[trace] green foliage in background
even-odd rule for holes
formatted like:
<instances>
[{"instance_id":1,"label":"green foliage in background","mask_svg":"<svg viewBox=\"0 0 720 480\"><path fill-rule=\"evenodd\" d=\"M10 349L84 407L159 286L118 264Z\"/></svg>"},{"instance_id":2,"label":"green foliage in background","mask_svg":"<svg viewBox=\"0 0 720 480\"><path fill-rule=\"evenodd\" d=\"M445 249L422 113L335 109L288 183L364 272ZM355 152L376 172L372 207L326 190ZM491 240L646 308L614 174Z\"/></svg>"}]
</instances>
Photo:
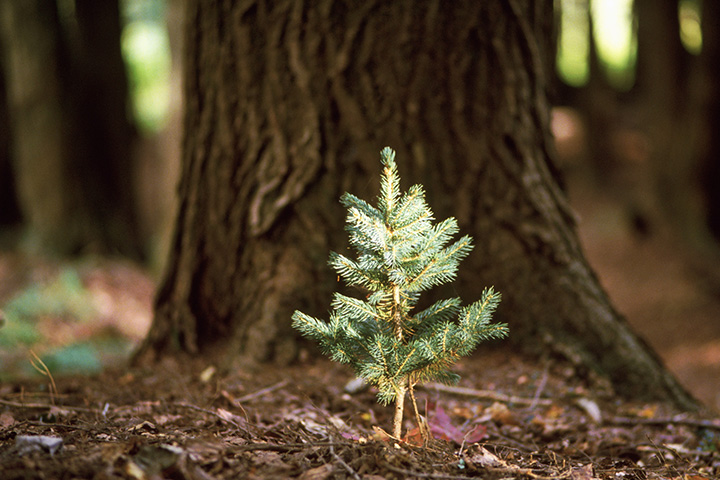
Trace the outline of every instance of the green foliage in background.
<instances>
[{"instance_id":1,"label":"green foliage in background","mask_svg":"<svg viewBox=\"0 0 720 480\"><path fill-rule=\"evenodd\" d=\"M0 306L0 381L39 375L33 365L31 351L38 354L53 375L98 373L103 365L129 355L132 345L128 340L110 332L89 336L85 334L82 339L72 336L79 331L97 331L87 328L100 316L93 303L93 293L85 287L76 268L64 267L43 282L32 283Z\"/></svg>"},{"instance_id":2,"label":"green foliage in background","mask_svg":"<svg viewBox=\"0 0 720 480\"><path fill-rule=\"evenodd\" d=\"M88 301L88 294L77 272L72 269L63 269L53 280L46 284L33 284L6 303L2 308L7 323L0 332L0 346L11 347L20 344L30 345L41 340L43 335L37 330L37 319L44 316L65 317L83 321L90 319L96 313Z\"/></svg>"},{"instance_id":3,"label":"green foliage in background","mask_svg":"<svg viewBox=\"0 0 720 480\"><path fill-rule=\"evenodd\" d=\"M164 127L168 119L171 95L171 56L165 16L165 0L123 0L121 3L125 25L123 29L121 39L122 53L127 67L134 117L141 131L150 134L157 132Z\"/></svg>"}]
</instances>

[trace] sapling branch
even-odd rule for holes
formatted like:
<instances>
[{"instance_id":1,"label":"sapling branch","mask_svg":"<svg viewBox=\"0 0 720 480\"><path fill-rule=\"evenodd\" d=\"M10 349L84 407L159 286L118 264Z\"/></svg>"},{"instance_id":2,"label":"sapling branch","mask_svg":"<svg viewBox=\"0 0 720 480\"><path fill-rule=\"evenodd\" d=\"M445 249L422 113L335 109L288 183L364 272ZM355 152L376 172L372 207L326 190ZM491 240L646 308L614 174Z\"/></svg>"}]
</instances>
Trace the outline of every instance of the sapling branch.
<instances>
[{"instance_id":1,"label":"sapling branch","mask_svg":"<svg viewBox=\"0 0 720 480\"><path fill-rule=\"evenodd\" d=\"M490 324L491 317L500 301L500 294L489 288L483 290L481 299L463 308L459 298L442 300L419 312L412 312L421 292L454 280L459 263L472 250L472 238L467 235L447 246L458 230L457 221L452 217L435 224L433 212L425 202L423 186L414 185L405 193L401 192L394 151L386 147L381 153L383 169L377 208L349 193L342 195L341 202L348 210L346 225L350 244L358 254L355 260L331 251L329 263L347 285L359 287L368 291L367 299L355 299L335 292L329 323L296 311L293 315L293 326L303 334L318 341L323 352L334 360L352 365L358 375L378 388L378 401L384 404L394 402L393 437L401 438L405 396L409 391L418 427L426 443L428 439L427 429L421 422L414 393L416 383L434 380L453 384L460 377L448 370L458 358L469 354L480 341L507 336L506 324Z\"/></svg>"}]
</instances>

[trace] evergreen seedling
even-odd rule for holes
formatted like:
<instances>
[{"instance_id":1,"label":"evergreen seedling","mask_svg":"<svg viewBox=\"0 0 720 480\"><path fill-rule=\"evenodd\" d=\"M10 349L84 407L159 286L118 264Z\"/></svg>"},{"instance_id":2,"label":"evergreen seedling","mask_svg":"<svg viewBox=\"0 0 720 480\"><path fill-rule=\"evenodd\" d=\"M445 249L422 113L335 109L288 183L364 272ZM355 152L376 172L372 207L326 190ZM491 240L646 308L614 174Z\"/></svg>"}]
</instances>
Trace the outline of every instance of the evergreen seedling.
<instances>
[{"instance_id":1,"label":"evergreen seedling","mask_svg":"<svg viewBox=\"0 0 720 480\"><path fill-rule=\"evenodd\" d=\"M448 245L458 230L457 221L452 217L435 224L433 213L426 203L422 185L414 185L405 193L401 193L394 151L386 147L381 153L383 168L380 193L376 208L347 192L340 199L348 211L346 224L350 245L358 252L355 260L332 251L329 263L348 285L360 287L369 293L364 300L334 293L329 323L296 311L293 315L293 326L303 334L318 341L322 350L334 360L352 365L356 374L378 388L378 400L384 404L395 402L393 436L400 439L405 395L410 393L420 430L427 441L426 433L418 413L413 388L419 382L434 380L446 383L458 382L459 376L448 369L458 358L469 354L481 340L507 336L507 325L489 322L500 300L500 294L487 287L477 302L462 308L460 298L441 300L420 312L412 312L421 292L454 280L459 263L472 250L472 238L467 235Z\"/></svg>"}]
</instances>

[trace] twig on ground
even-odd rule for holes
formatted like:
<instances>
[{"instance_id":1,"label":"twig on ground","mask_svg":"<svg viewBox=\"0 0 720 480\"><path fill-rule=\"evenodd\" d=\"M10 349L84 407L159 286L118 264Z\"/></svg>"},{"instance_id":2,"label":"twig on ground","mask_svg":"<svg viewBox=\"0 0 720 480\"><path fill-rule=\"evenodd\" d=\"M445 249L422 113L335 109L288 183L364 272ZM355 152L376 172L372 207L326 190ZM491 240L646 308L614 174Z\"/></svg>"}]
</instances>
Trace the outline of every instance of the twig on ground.
<instances>
[{"instance_id":1,"label":"twig on ground","mask_svg":"<svg viewBox=\"0 0 720 480\"><path fill-rule=\"evenodd\" d=\"M302 450L310 448L321 447L348 446L348 443L332 442L316 442L312 443L290 443L284 444L262 443L255 443L238 445L233 448L242 451L260 451L258 450L266 451L281 451L285 452L290 451Z\"/></svg>"},{"instance_id":2,"label":"twig on ground","mask_svg":"<svg viewBox=\"0 0 720 480\"><path fill-rule=\"evenodd\" d=\"M549 373L549 362L543 370L543 374L542 375L541 380L537 387L530 406L531 410L535 408L540 400L540 396L546 385L548 379Z\"/></svg>"},{"instance_id":3,"label":"twig on ground","mask_svg":"<svg viewBox=\"0 0 720 480\"><path fill-rule=\"evenodd\" d=\"M479 390L463 387L450 386L437 383L427 383L424 388L457 395L466 396L503 402L525 405L551 405L552 401L548 399L543 399L535 398L531 399L504 394L489 390Z\"/></svg>"},{"instance_id":4,"label":"twig on ground","mask_svg":"<svg viewBox=\"0 0 720 480\"><path fill-rule=\"evenodd\" d=\"M392 471L400 474L406 477L413 477L449 480L472 480L473 477L469 477L460 475L437 473L428 473L410 470L398 467L396 467L385 461L380 461L379 465Z\"/></svg>"},{"instance_id":5,"label":"twig on ground","mask_svg":"<svg viewBox=\"0 0 720 480\"><path fill-rule=\"evenodd\" d=\"M246 431L247 429L231 419L211 410L206 409L198 406L183 402L178 402L173 404L180 407L181 407L190 409L205 413L212 416L216 417L225 422L234 426L240 430Z\"/></svg>"},{"instance_id":6,"label":"twig on ground","mask_svg":"<svg viewBox=\"0 0 720 480\"><path fill-rule=\"evenodd\" d=\"M96 413L100 410L97 409L80 407L68 406L57 406L53 404L26 403L22 402L17 402L6 400L0 399L0 405L3 405L16 408L43 409L58 408L56 409L86 412Z\"/></svg>"},{"instance_id":7,"label":"twig on ground","mask_svg":"<svg viewBox=\"0 0 720 480\"><path fill-rule=\"evenodd\" d=\"M255 392L236 399L235 400L238 404L249 401L261 396L279 389L285 386L290 382L286 379L268 387Z\"/></svg>"},{"instance_id":8,"label":"twig on ground","mask_svg":"<svg viewBox=\"0 0 720 480\"><path fill-rule=\"evenodd\" d=\"M103 429L99 428L96 428L79 425L74 424L74 425L58 423L52 423L32 421L24 421L25 424L38 427L43 427L48 428L50 427L55 428L59 428L73 430L80 430L97 433Z\"/></svg>"},{"instance_id":9,"label":"twig on ground","mask_svg":"<svg viewBox=\"0 0 720 480\"><path fill-rule=\"evenodd\" d=\"M399 473L407 477L413 477L434 479L443 480L471 480L478 477L471 477L459 475L440 473L427 473L410 470L394 466L385 461L379 461L380 465L396 473ZM527 476L537 480L555 480L569 478L572 472L568 470L557 475L549 476L540 475L535 473L530 469L518 467L509 464L507 467L497 468L499 467L487 467L486 470L492 472L497 472L503 474L518 474Z\"/></svg>"},{"instance_id":10,"label":"twig on ground","mask_svg":"<svg viewBox=\"0 0 720 480\"><path fill-rule=\"evenodd\" d=\"M641 418L619 417L614 417L606 419L605 423L619 425L666 425L670 424L720 430L720 420L699 420L683 418Z\"/></svg>"},{"instance_id":11,"label":"twig on ground","mask_svg":"<svg viewBox=\"0 0 720 480\"><path fill-rule=\"evenodd\" d=\"M330 454L340 463L353 478L357 480L361 480L361 478L354 469L347 464L340 456L336 454L334 450L334 446L331 444L329 447Z\"/></svg>"}]
</instances>

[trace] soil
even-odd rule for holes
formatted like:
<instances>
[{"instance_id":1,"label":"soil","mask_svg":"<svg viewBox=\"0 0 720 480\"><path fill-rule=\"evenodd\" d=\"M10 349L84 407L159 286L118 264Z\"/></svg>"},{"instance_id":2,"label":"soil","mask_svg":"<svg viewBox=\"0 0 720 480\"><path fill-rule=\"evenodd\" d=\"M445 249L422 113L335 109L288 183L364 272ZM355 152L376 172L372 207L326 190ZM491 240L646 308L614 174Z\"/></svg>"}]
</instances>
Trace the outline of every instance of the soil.
<instances>
[{"instance_id":1,"label":"soil","mask_svg":"<svg viewBox=\"0 0 720 480\"><path fill-rule=\"evenodd\" d=\"M666 238L642 237L633 232L623 206L578 190L580 231L589 258L614 301L638 332L656 349L683 384L709 407L701 412L680 412L666 405L620 400L602 379L581 377L574 367L557 358L529 359L503 349L483 349L454 369L462 376L459 391L431 384L417 390L419 408L433 436L424 446L408 404L403 439L389 438L393 407L377 404L373 389L344 390L353 377L348 369L323 359L307 359L288 368L220 370L201 357L169 360L151 369L125 369L118 357L105 359L106 369L99 374L62 376L50 369L38 380L13 380L0 384L0 479L255 479L298 478L308 480L343 478L370 480L412 478L451 479L672 479L695 480L720 478L720 320L720 297ZM121 262L99 260L77 269L100 314L94 320L73 324L46 314L38 324L55 339L76 336L87 339L111 331L137 343L150 322L153 282L138 269ZM23 288L57 276L62 264L10 252L0 255L0 306ZM2 368L33 361L1 351Z\"/></svg>"},{"instance_id":2,"label":"soil","mask_svg":"<svg viewBox=\"0 0 720 480\"><path fill-rule=\"evenodd\" d=\"M199 359L164 363L153 369L109 371L93 378L57 378L54 382L5 384L0 391L0 477L4 479L215 479L336 478L369 479L433 478L537 479L541 478L594 479L711 479L720 476L720 420L705 415L676 412L664 405L620 402L600 379L579 380L573 368L551 359L540 364L500 350L485 350L457 365L464 389L455 393L430 384L416 393L421 412L426 415L434 439L424 446L409 414L404 425L411 432L397 442L380 429L390 430L392 408L378 405L371 389L349 394L343 387L353 379L345 367L323 360L308 361L289 368L218 373Z\"/></svg>"}]
</instances>

